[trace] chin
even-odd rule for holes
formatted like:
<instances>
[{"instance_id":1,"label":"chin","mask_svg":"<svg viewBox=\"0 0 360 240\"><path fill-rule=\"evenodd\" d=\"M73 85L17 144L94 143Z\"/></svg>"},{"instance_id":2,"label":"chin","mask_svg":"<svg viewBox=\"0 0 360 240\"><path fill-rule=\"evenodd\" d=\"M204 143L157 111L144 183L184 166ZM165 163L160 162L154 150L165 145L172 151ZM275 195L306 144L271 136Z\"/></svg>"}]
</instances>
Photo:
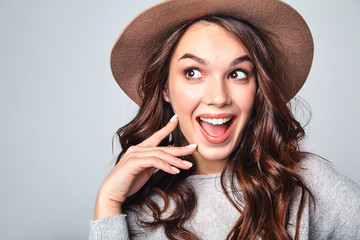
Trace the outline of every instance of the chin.
<instances>
[{"instance_id":1,"label":"chin","mask_svg":"<svg viewBox=\"0 0 360 240\"><path fill-rule=\"evenodd\" d=\"M228 159L228 158L232 152L231 150L225 150L217 148L204 148L200 146L199 145L197 151L201 156L201 157L207 160L214 161Z\"/></svg>"}]
</instances>

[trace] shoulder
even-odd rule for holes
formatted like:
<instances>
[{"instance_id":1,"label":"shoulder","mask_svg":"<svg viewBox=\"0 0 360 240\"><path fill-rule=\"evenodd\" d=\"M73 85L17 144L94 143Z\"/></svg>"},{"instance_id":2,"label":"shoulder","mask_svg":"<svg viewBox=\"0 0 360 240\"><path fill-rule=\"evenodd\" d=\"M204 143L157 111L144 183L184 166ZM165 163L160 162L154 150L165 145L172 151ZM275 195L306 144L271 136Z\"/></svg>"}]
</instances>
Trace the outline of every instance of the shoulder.
<instances>
[{"instance_id":1,"label":"shoulder","mask_svg":"<svg viewBox=\"0 0 360 240\"><path fill-rule=\"evenodd\" d=\"M301 176L311 191L321 194L324 193L337 196L338 195L349 194L360 198L360 189L359 185L349 178L342 174L328 161L316 156L311 154L307 154L303 159L300 164L303 169L300 169L299 172Z\"/></svg>"},{"instance_id":2,"label":"shoulder","mask_svg":"<svg viewBox=\"0 0 360 240\"><path fill-rule=\"evenodd\" d=\"M302 169L299 170L299 174L315 198L315 205L311 204L309 215L310 236L316 238L320 238L324 236L328 238L353 239L354 236L359 236L360 232L360 188L358 184L342 174L329 162L314 155L308 154L301 162Z\"/></svg>"}]
</instances>

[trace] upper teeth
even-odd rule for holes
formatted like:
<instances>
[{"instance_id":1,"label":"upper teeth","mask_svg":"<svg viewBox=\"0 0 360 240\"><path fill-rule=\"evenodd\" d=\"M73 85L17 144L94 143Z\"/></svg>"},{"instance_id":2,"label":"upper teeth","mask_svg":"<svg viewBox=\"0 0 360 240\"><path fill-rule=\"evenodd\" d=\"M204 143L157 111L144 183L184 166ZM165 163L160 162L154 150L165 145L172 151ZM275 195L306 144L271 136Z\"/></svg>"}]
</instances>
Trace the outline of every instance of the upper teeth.
<instances>
[{"instance_id":1,"label":"upper teeth","mask_svg":"<svg viewBox=\"0 0 360 240\"><path fill-rule=\"evenodd\" d=\"M231 119L231 117L227 118L206 118L200 117L200 121L201 120L208 123L215 125L219 125L223 124L227 122Z\"/></svg>"}]
</instances>

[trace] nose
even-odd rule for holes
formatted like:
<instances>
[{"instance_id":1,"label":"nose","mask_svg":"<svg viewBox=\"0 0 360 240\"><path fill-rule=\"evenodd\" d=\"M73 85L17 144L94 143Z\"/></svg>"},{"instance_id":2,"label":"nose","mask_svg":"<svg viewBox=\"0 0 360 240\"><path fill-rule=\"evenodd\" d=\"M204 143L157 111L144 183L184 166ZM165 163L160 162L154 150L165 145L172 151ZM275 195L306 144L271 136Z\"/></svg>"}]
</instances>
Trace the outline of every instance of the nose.
<instances>
[{"instance_id":1,"label":"nose","mask_svg":"<svg viewBox=\"0 0 360 240\"><path fill-rule=\"evenodd\" d=\"M217 107L221 107L225 105L230 105L231 103L231 98L229 94L229 90L228 87L223 79L219 78L215 78L210 80L209 80L207 85L207 95L208 97L206 103L210 105L214 105Z\"/></svg>"}]
</instances>

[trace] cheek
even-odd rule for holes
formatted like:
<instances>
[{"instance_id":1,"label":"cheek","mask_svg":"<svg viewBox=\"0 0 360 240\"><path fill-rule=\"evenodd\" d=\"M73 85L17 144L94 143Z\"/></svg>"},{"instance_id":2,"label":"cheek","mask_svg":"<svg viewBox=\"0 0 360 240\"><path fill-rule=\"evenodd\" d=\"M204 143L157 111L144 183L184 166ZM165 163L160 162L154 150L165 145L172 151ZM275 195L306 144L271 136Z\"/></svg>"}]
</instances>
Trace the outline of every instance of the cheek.
<instances>
[{"instance_id":1,"label":"cheek","mask_svg":"<svg viewBox=\"0 0 360 240\"><path fill-rule=\"evenodd\" d=\"M193 114L197 107L200 99L199 94L195 94L192 90L179 84L170 89L171 103L173 110L178 116L179 122L179 126L181 131L187 140L189 142L193 142L194 124L193 118Z\"/></svg>"},{"instance_id":2,"label":"cheek","mask_svg":"<svg viewBox=\"0 0 360 240\"><path fill-rule=\"evenodd\" d=\"M242 100L242 107L245 109L243 110L252 111L253 107L254 107L255 97L255 92L253 93L251 93L245 96L244 97Z\"/></svg>"},{"instance_id":3,"label":"cheek","mask_svg":"<svg viewBox=\"0 0 360 240\"><path fill-rule=\"evenodd\" d=\"M237 103L235 103L238 109L243 117L243 121L247 122L251 116L252 113L254 108L255 102L256 88L255 90L251 89L250 91L244 91L240 94L238 94L238 96L235 101Z\"/></svg>"},{"instance_id":4,"label":"cheek","mask_svg":"<svg viewBox=\"0 0 360 240\"><path fill-rule=\"evenodd\" d=\"M192 114L198 104L200 99L199 95L198 93L197 95L195 90L180 84L175 85L175 84L172 86L170 86L170 90L171 102L173 109L176 114L178 114L179 118L180 119L187 116Z\"/></svg>"}]
</instances>

